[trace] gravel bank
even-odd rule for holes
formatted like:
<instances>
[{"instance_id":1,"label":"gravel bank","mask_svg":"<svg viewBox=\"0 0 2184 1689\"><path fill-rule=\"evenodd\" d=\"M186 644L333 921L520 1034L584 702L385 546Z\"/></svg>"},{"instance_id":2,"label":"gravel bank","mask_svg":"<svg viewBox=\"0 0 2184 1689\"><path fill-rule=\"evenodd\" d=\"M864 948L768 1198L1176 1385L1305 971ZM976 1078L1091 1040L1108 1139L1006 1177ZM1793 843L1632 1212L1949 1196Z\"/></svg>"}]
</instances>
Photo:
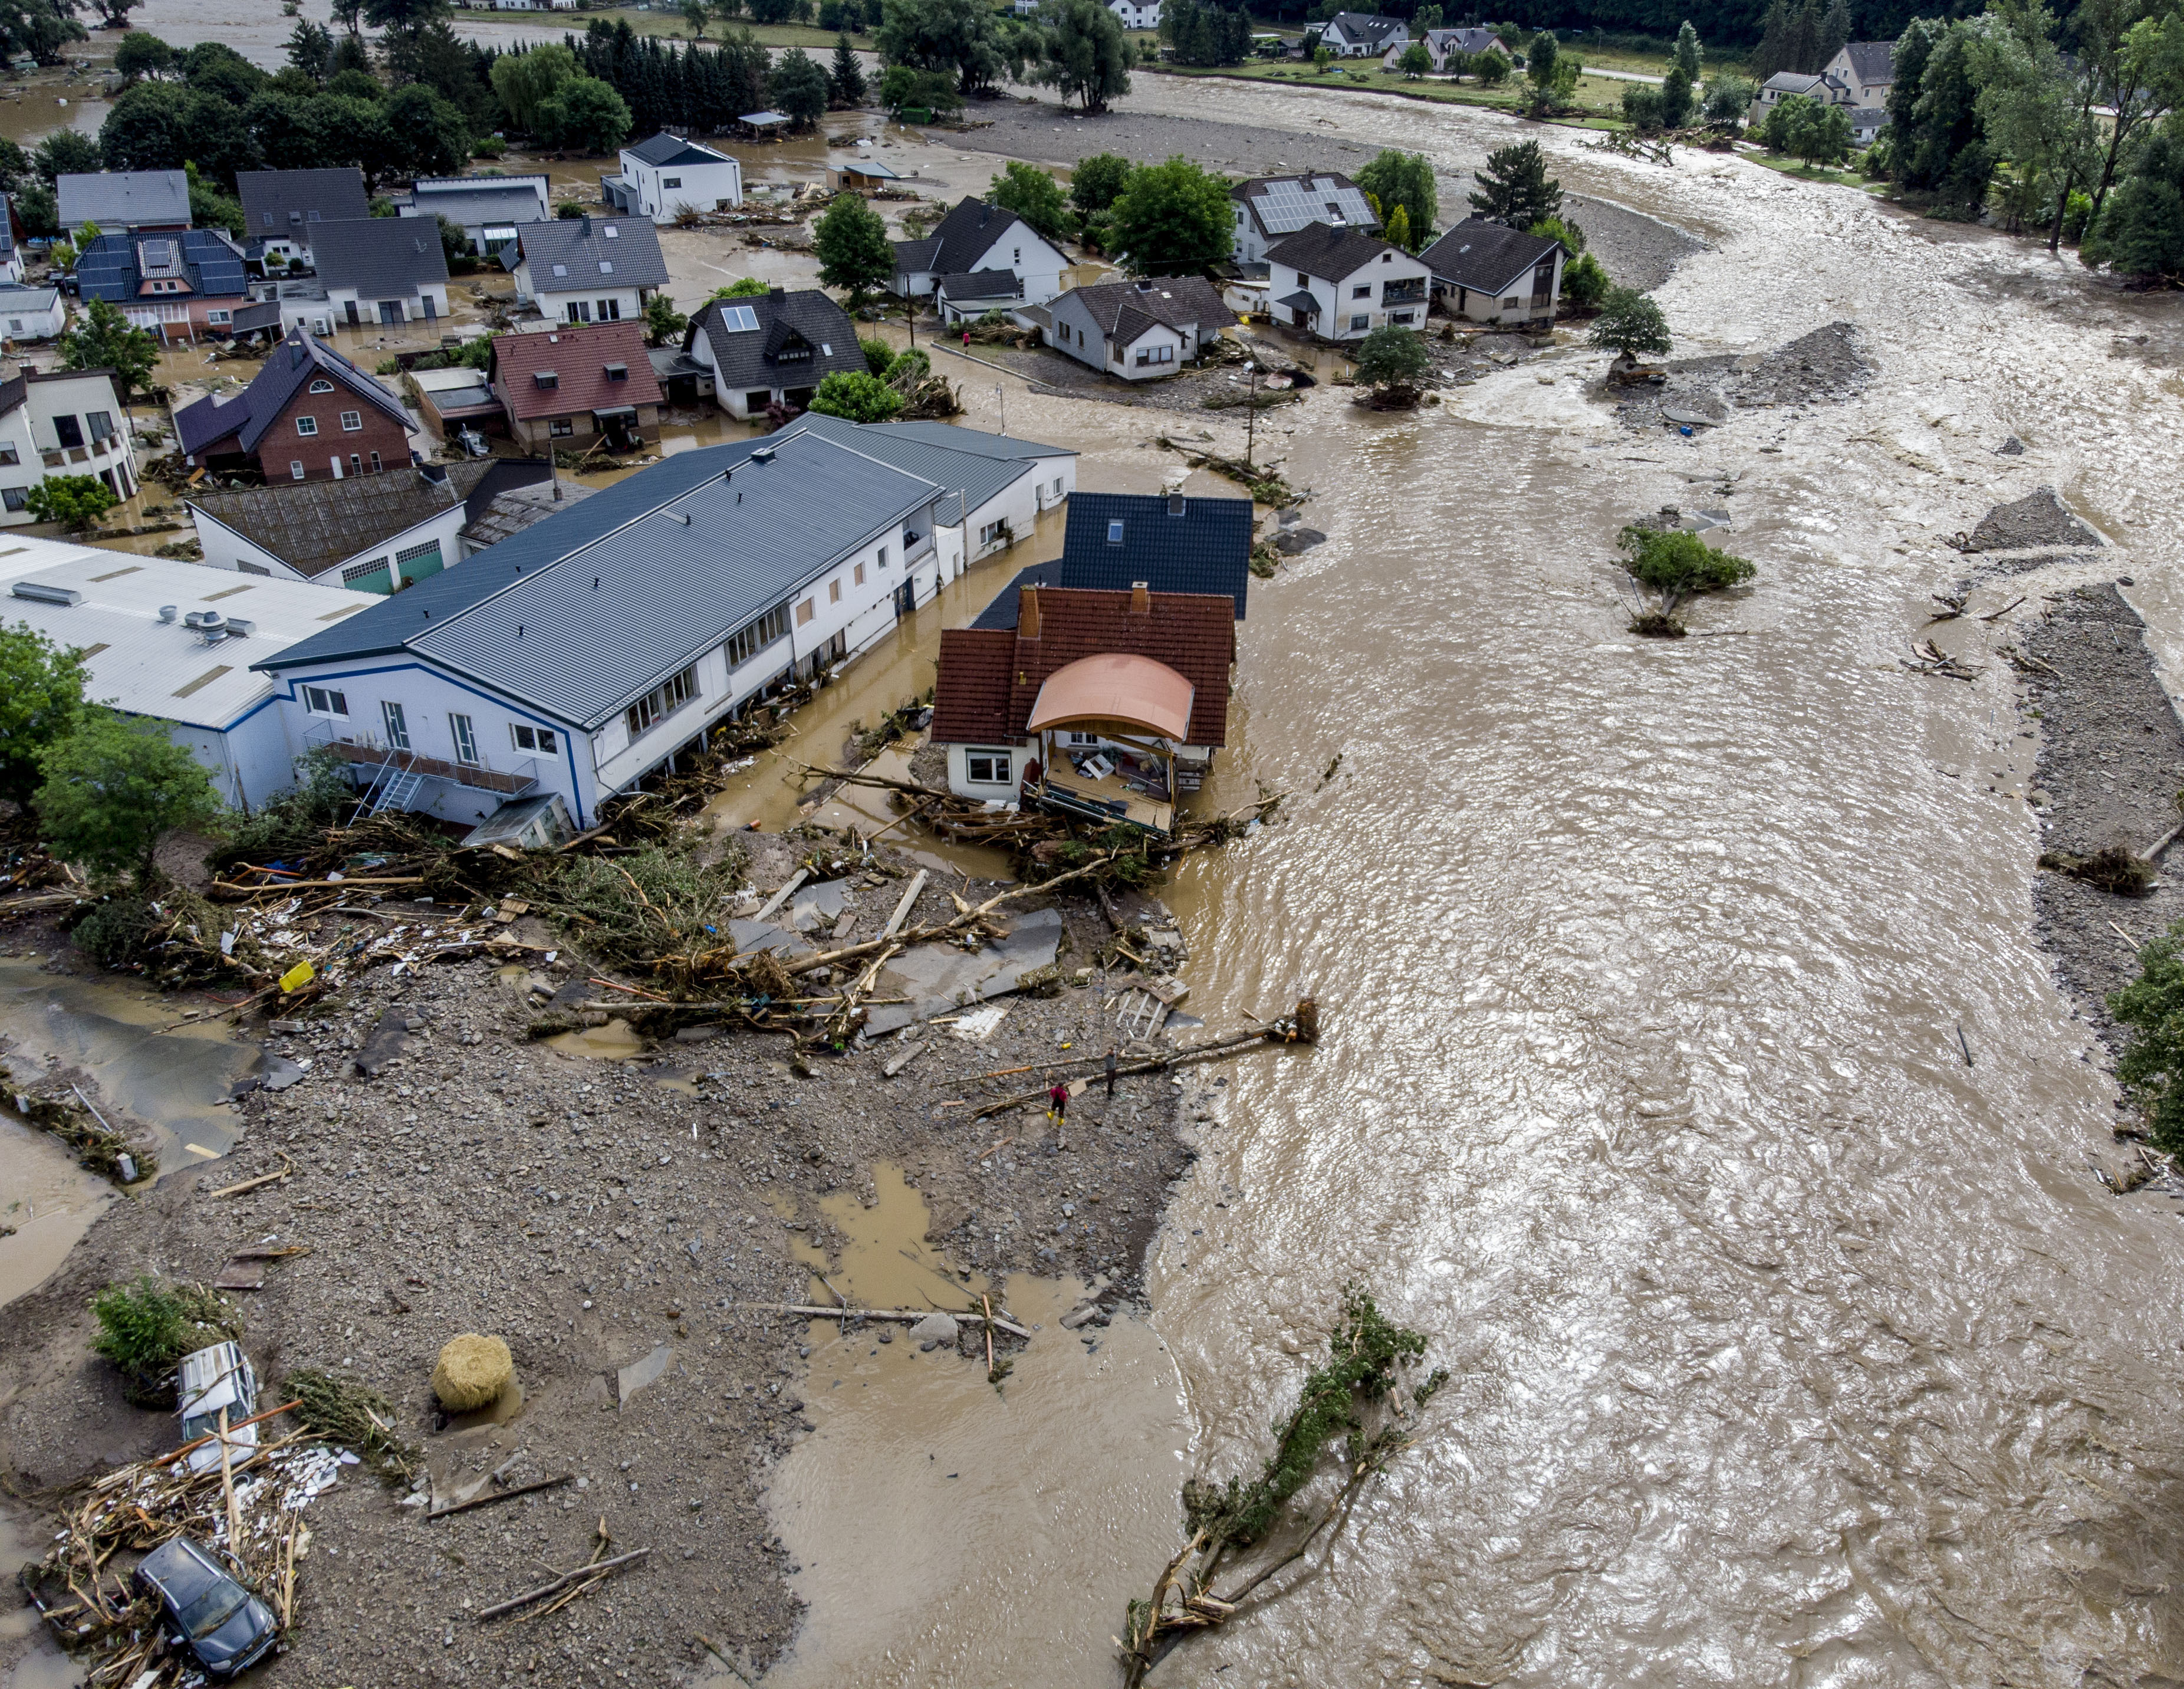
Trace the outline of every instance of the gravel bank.
<instances>
[{"instance_id":1,"label":"gravel bank","mask_svg":"<svg viewBox=\"0 0 2184 1689\"><path fill-rule=\"evenodd\" d=\"M931 131L932 138L963 149L1065 165L1096 153L1113 152L1139 163L1154 163L1182 154L1208 168L1251 176L1313 170L1351 173L1377 155L1375 148L1312 131L1312 115L1271 89L1266 97L1267 122L1258 127L1133 110L1128 96L1106 114L1087 117L1044 100L989 102L973 108L971 115L986 125L961 133ZM1680 260L1703 243L1663 222L1605 201L1571 193L1565 197L1565 211L1585 230L1590 248L1618 283L1650 290L1665 283ZM1468 176L1440 177L1440 197L1444 224L1469 214L1466 197L1474 183ZM1513 120L1507 139L1513 142L1524 138Z\"/></svg>"},{"instance_id":2,"label":"gravel bank","mask_svg":"<svg viewBox=\"0 0 2184 1689\"><path fill-rule=\"evenodd\" d=\"M586 986L589 968L566 957L535 972L476 962L365 978L266 1046L309 1069L290 1088L244 1097L245 1140L231 1157L113 1207L53 1279L0 1313L0 1474L25 1498L172 1444L170 1418L124 1404L111 1368L90 1357L89 1299L104 1284L145 1272L209 1282L236 1247L274 1240L310 1246L241 1301L250 1353L268 1388L294 1365L344 1370L385 1392L443 1489L504 1465L510 1484L571 1473L571 1486L443 1520L357 1476L313 1503L313 1546L287 1652L264 1672L269 1684L625 1681L666 1685L702 1664L701 1633L758 1670L789 1643L799 1618L760 1502L770 1462L805 1432L800 1347L833 1329L744 1304L811 1301L813 1266L833 1276L856 1221L829 1192L877 1202L876 1164L895 1164L929 1204L919 1278L934 1298L1016 1272L1068 1273L1128 1296L1173 1179L1191 1158L1176 1134L1181 1108L1226 1082L1212 1071L1125 1079L1112 1102L1094 1084L1072 1110L1065 1146L1039 1108L972 1123L978 1104L1039 1081L1045 1064L1106 1048L1104 982L1084 964L1106 930L1096 909L1066 904L1063 978L1088 979L1049 999L1011 998L1001 1025L980 1044L933 1033L928 1052L892 1081L881 1073L894 1040L799 1068L783 1037L740 1034L647 1050L610 1025L576 1036L629 1059L601 1060L529 1038L537 987L555 988L558 1004L628 1001ZM435 1413L427 1381L440 1345L465 1329L498 1334L511 1345L524 1399L509 1422L448 1424ZM649 1547L649 1562L545 1622L479 1624L470 1614L586 1558L602 1517L618 1551ZM207 1192L280 1168L294 1164L289 1181L225 1201ZM617 1371L657 1354L665 1371L623 1402ZM931 1365L983 1366L967 1329L961 1352L929 1352ZM900 895L892 880L854 898L872 911ZM376 1079L354 1066L370 1043Z\"/></svg>"},{"instance_id":3,"label":"gravel bank","mask_svg":"<svg viewBox=\"0 0 2184 1689\"><path fill-rule=\"evenodd\" d=\"M1848 402L1863 391L1877 372L1878 365L1864 350L1858 329L1847 322L1828 324L1766 354L1736 357L1716 354L1667 363L1667 380L1662 386L1624 391L1616 404L1618 422L1640 432L1698 418L1718 423L1729 421L1737 412Z\"/></svg>"},{"instance_id":4,"label":"gravel bank","mask_svg":"<svg viewBox=\"0 0 2184 1689\"><path fill-rule=\"evenodd\" d=\"M2043 849L2086 855L2114 844L2142 851L2177 822L2174 796L2184 785L2184 727L2156 677L2139 616L2112 583L2064 593L2025 633L2021 649L2057 673L2033 671L2023 692L2024 709L2036 716L2041 739L2033 795L2047 797L2054 812L2044 823ZM2035 882L2036 930L2053 954L2063 983L2112 1051L2121 1048L2120 1034L2105 1012L2105 997L2138 974L2134 950L2116 928L2142 941L2184 917L2184 888L2172 870L2146 900L2114 896L2061 873L2042 871Z\"/></svg>"}]
</instances>

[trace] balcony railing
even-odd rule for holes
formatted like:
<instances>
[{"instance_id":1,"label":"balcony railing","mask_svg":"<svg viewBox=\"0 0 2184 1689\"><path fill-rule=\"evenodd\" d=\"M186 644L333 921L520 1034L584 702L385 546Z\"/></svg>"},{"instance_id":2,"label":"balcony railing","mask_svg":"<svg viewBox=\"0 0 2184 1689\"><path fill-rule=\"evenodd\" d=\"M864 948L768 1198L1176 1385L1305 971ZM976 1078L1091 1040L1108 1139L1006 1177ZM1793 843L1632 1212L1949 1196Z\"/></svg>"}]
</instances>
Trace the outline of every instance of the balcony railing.
<instances>
[{"instance_id":1,"label":"balcony railing","mask_svg":"<svg viewBox=\"0 0 2184 1689\"><path fill-rule=\"evenodd\" d=\"M61 468L69 464L79 464L110 455L125 443L118 432L96 438L85 446L40 450L42 461L47 468Z\"/></svg>"},{"instance_id":2,"label":"balcony railing","mask_svg":"<svg viewBox=\"0 0 2184 1689\"><path fill-rule=\"evenodd\" d=\"M348 730L324 720L314 722L305 733L307 748L324 748L347 762L376 770L393 763L426 778L448 781L462 787L513 797L526 794L538 784L535 759L511 759L518 766L508 770L495 769L481 761L468 763L434 757L382 745L371 735L346 736Z\"/></svg>"},{"instance_id":3,"label":"balcony railing","mask_svg":"<svg viewBox=\"0 0 2184 1689\"><path fill-rule=\"evenodd\" d=\"M1384 283L1382 291L1382 304L1387 306L1409 305L1423 303L1426 297L1426 282L1422 278L1406 282Z\"/></svg>"}]
</instances>

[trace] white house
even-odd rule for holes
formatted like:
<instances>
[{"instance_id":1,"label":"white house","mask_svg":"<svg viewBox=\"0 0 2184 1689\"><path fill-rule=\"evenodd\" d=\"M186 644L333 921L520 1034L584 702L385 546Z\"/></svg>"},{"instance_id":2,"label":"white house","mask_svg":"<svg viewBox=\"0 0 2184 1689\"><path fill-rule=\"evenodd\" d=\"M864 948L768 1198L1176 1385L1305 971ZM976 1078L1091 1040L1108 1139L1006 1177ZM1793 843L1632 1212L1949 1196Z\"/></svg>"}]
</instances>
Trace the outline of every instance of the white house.
<instances>
[{"instance_id":1,"label":"white house","mask_svg":"<svg viewBox=\"0 0 2184 1689\"><path fill-rule=\"evenodd\" d=\"M1201 276L1146 278L1076 288L1056 300L1047 311L1050 343L1079 361L1121 380L1142 381L1172 375L1198 355L1204 343L1238 321L1212 285Z\"/></svg>"},{"instance_id":2,"label":"white house","mask_svg":"<svg viewBox=\"0 0 2184 1689\"><path fill-rule=\"evenodd\" d=\"M1268 247L1269 288L1278 320L1336 342L1361 339L1372 330L1387 325L1421 328L1427 315L1431 272L1418 258L1389 242L1346 230L1314 224Z\"/></svg>"},{"instance_id":3,"label":"white house","mask_svg":"<svg viewBox=\"0 0 2184 1689\"><path fill-rule=\"evenodd\" d=\"M941 583L956 580L967 566L1033 538L1039 516L1065 504L1075 491L1078 454L1074 450L932 421L859 425L810 412L783 432L808 430L941 487L945 495L936 508L936 548Z\"/></svg>"},{"instance_id":4,"label":"white house","mask_svg":"<svg viewBox=\"0 0 2184 1689\"><path fill-rule=\"evenodd\" d=\"M668 273L656 229L649 219L588 216L526 225L517 230L515 273L518 298L533 303L548 321L577 323L621 321L641 316L650 293L668 285Z\"/></svg>"},{"instance_id":5,"label":"white house","mask_svg":"<svg viewBox=\"0 0 2184 1689\"><path fill-rule=\"evenodd\" d=\"M266 579L247 579L187 563L20 536L0 553L0 614L84 652L87 694L131 715L158 720L208 768L223 800L233 809L252 809L292 784L294 750L270 679L251 665L375 602L366 594Z\"/></svg>"},{"instance_id":6,"label":"white house","mask_svg":"<svg viewBox=\"0 0 2184 1689\"><path fill-rule=\"evenodd\" d=\"M1451 59L1458 55L1474 58L1490 50L1505 50L1494 33L1479 26L1429 29L1418 38L1428 49L1435 75L1448 75ZM1384 56L1384 68L1396 69L1404 48L1391 48Z\"/></svg>"},{"instance_id":7,"label":"white house","mask_svg":"<svg viewBox=\"0 0 2184 1689\"><path fill-rule=\"evenodd\" d=\"M22 526L35 521L26 508L29 489L51 475L95 476L120 500L132 497L138 488L127 413L107 371L38 372L24 369L0 384L0 526Z\"/></svg>"},{"instance_id":8,"label":"white house","mask_svg":"<svg viewBox=\"0 0 2184 1689\"><path fill-rule=\"evenodd\" d=\"M1127 31L1157 31L1161 20L1162 0L1108 0L1108 9L1119 19Z\"/></svg>"},{"instance_id":9,"label":"white house","mask_svg":"<svg viewBox=\"0 0 2184 1689\"><path fill-rule=\"evenodd\" d=\"M444 218L452 225L462 228L473 251L486 255L512 242L520 226L552 218L549 178L545 173L419 179L414 183L410 201L397 207L404 217Z\"/></svg>"},{"instance_id":10,"label":"white house","mask_svg":"<svg viewBox=\"0 0 2184 1689\"><path fill-rule=\"evenodd\" d=\"M326 316L349 326L440 321L448 316L448 275L444 248L436 226L415 219L370 218L321 222L312 235L317 289L323 293ZM282 286L284 329L305 318L310 301L298 297L296 317L290 319L287 309L292 282Z\"/></svg>"},{"instance_id":11,"label":"white house","mask_svg":"<svg viewBox=\"0 0 2184 1689\"><path fill-rule=\"evenodd\" d=\"M900 616L939 591L934 529L944 489L810 430L766 441L679 453L259 665L275 677L296 749L324 744L350 764L372 799L473 824L513 801L557 796L577 826L590 825L602 800L705 742L709 727L776 686L845 661L889 634Z\"/></svg>"},{"instance_id":12,"label":"white house","mask_svg":"<svg viewBox=\"0 0 2184 1689\"><path fill-rule=\"evenodd\" d=\"M549 481L552 470L543 460L470 460L448 465L428 464L376 475L301 482L291 481L186 497L202 549L203 566L281 580L333 585L385 596L458 564L467 553L461 530L486 512L499 493Z\"/></svg>"},{"instance_id":13,"label":"white house","mask_svg":"<svg viewBox=\"0 0 2184 1689\"><path fill-rule=\"evenodd\" d=\"M649 217L657 225L671 224L684 211L709 212L731 210L742 204L744 195L740 162L710 148L663 131L638 145L621 149L619 176L601 177L602 192L610 206L621 213Z\"/></svg>"},{"instance_id":14,"label":"white house","mask_svg":"<svg viewBox=\"0 0 2184 1689\"><path fill-rule=\"evenodd\" d=\"M916 298L931 296L943 280L1000 270L1012 272L1019 283L1018 298L1026 305L1041 305L1061 292L1061 275L1069 262L1063 254L1014 213L968 196L947 214L925 239L894 243L895 274L891 290L901 298Z\"/></svg>"},{"instance_id":15,"label":"white house","mask_svg":"<svg viewBox=\"0 0 2184 1689\"><path fill-rule=\"evenodd\" d=\"M51 287L0 286L0 332L10 341L51 339L58 336L66 324L66 309L58 289Z\"/></svg>"},{"instance_id":16,"label":"white house","mask_svg":"<svg viewBox=\"0 0 2184 1689\"><path fill-rule=\"evenodd\" d=\"M1825 67L1823 73L1844 87L1847 96L1846 103L1855 108L1871 109L1884 107L1893 83L1893 42L1883 41L1847 43Z\"/></svg>"},{"instance_id":17,"label":"white house","mask_svg":"<svg viewBox=\"0 0 2184 1689\"><path fill-rule=\"evenodd\" d=\"M1747 122L1753 126L1763 123L1769 110L1782 100L1793 95L1806 97L1824 104L1851 104L1850 91L1831 75L1784 71L1774 74L1758 91L1747 113Z\"/></svg>"},{"instance_id":18,"label":"white house","mask_svg":"<svg viewBox=\"0 0 2184 1689\"><path fill-rule=\"evenodd\" d=\"M1400 53L1411 42L1407 24L1402 20L1389 16L1341 12L1321 29L1320 42L1338 57L1381 57L1391 51Z\"/></svg>"},{"instance_id":19,"label":"white house","mask_svg":"<svg viewBox=\"0 0 2184 1689\"><path fill-rule=\"evenodd\" d=\"M1234 184L1229 190L1234 218L1233 257L1240 265L1264 262L1268 244L1315 223L1378 235L1382 226L1364 194L1348 177L1334 171L1254 178Z\"/></svg>"},{"instance_id":20,"label":"white house","mask_svg":"<svg viewBox=\"0 0 2184 1689\"><path fill-rule=\"evenodd\" d=\"M1454 317L1503 326L1552 322L1556 314L1564 266L1569 255L1557 239L1537 236L1474 216L1455 226L1419 255L1432 274L1432 290Z\"/></svg>"}]
</instances>

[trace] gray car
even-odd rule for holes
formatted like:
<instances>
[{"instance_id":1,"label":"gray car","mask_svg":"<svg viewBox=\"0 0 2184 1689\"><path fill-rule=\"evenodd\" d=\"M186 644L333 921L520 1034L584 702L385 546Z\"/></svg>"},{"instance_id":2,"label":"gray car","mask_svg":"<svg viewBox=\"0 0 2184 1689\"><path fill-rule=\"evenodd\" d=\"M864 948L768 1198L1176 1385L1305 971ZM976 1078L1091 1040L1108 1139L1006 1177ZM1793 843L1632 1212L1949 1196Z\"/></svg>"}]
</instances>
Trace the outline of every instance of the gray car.
<instances>
[{"instance_id":1,"label":"gray car","mask_svg":"<svg viewBox=\"0 0 2184 1689\"><path fill-rule=\"evenodd\" d=\"M187 1650L211 1678L228 1680L266 1657L277 1641L279 1626L272 1611L225 1569L215 1557L188 1537L176 1536L153 1551L136 1569L136 1584L159 1599L164 1608L162 1627L172 1645Z\"/></svg>"}]
</instances>

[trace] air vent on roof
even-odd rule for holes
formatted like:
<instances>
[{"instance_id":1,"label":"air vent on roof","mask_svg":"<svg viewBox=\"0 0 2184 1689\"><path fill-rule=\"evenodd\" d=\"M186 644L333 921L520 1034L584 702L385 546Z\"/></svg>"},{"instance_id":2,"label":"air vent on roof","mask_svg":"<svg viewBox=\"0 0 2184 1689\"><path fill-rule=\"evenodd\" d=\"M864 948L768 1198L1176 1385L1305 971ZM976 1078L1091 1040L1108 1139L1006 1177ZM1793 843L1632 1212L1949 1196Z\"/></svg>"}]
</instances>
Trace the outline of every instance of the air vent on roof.
<instances>
[{"instance_id":1,"label":"air vent on roof","mask_svg":"<svg viewBox=\"0 0 2184 1689\"><path fill-rule=\"evenodd\" d=\"M771 464L776 456L776 449L770 446L755 448L751 454L751 461L757 464Z\"/></svg>"},{"instance_id":2,"label":"air vent on roof","mask_svg":"<svg viewBox=\"0 0 2184 1689\"><path fill-rule=\"evenodd\" d=\"M25 580L15 582L12 589L14 597L42 603L71 606L82 603L83 595L80 591L71 588Z\"/></svg>"},{"instance_id":3,"label":"air vent on roof","mask_svg":"<svg viewBox=\"0 0 2184 1689\"><path fill-rule=\"evenodd\" d=\"M1181 516L1185 511L1185 500L1184 495L1179 492L1170 493L1168 500L1168 512L1171 516Z\"/></svg>"},{"instance_id":4,"label":"air vent on roof","mask_svg":"<svg viewBox=\"0 0 2184 1689\"><path fill-rule=\"evenodd\" d=\"M160 607L159 614L160 621L164 623L171 625L177 620L178 606L170 605Z\"/></svg>"},{"instance_id":5,"label":"air vent on roof","mask_svg":"<svg viewBox=\"0 0 2184 1689\"><path fill-rule=\"evenodd\" d=\"M247 619L230 617L226 623L226 629L229 635L238 638L247 638L256 633L256 622Z\"/></svg>"}]
</instances>

